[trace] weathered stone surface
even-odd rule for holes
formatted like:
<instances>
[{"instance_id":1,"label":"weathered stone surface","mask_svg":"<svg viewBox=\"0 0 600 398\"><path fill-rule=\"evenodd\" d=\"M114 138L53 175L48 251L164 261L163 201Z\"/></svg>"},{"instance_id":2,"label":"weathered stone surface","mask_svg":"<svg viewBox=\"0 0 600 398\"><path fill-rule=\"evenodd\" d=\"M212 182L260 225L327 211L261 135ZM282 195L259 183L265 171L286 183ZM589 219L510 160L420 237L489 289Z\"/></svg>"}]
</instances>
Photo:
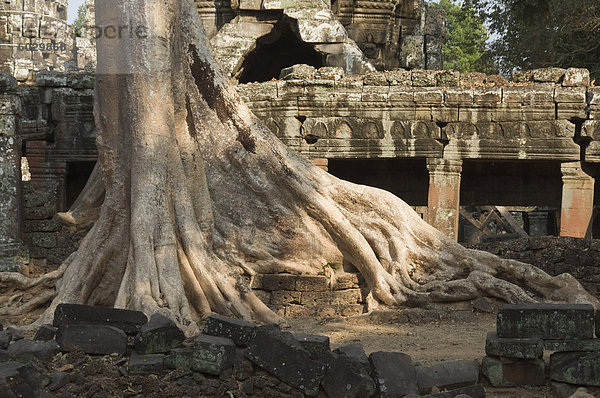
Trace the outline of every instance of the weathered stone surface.
<instances>
[{"instance_id":1,"label":"weathered stone surface","mask_svg":"<svg viewBox=\"0 0 600 398\"><path fill-rule=\"evenodd\" d=\"M322 382L323 389L329 397L352 398L368 398L374 396L376 392L376 386L374 381L369 374L367 368L361 363L353 357L341 354L343 355L336 355L329 365Z\"/></svg>"},{"instance_id":2,"label":"weathered stone surface","mask_svg":"<svg viewBox=\"0 0 600 398\"><path fill-rule=\"evenodd\" d=\"M369 359L373 370L373 378L375 379L379 396L383 398L392 397L401 397L413 393L418 394L419 390L415 368L409 355L397 352L379 352L370 353Z\"/></svg>"},{"instance_id":3,"label":"weathered stone surface","mask_svg":"<svg viewBox=\"0 0 600 398\"><path fill-rule=\"evenodd\" d=\"M179 368L192 369L192 361L194 349L190 347L179 347L171 350L168 355L164 358L164 362L165 366L172 369Z\"/></svg>"},{"instance_id":4,"label":"weathered stone surface","mask_svg":"<svg viewBox=\"0 0 600 398\"><path fill-rule=\"evenodd\" d=\"M325 291L329 290L328 282L328 278L321 276L298 276L296 280L296 291L305 291L310 292Z\"/></svg>"},{"instance_id":5,"label":"weathered stone surface","mask_svg":"<svg viewBox=\"0 0 600 398\"><path fill-rule=\"evenodd\" d=\"M120 329L113 326L99 325L92 325L66 324L58 327L56 339L62 351L72 351L78 347L85 353L102 355L114 353L124 354L127 350L127 335Z\"/></svg>"},{"instance_id":6,"label":"weathered stone surface","mask_svg":"<svg viewBox=\"0 0 600 398\"><path fill-rule=\"evenodd\" d=\"M162 372L164 369L164 360L165 356L163 354L159 354L141 355L133 351L129 359L128 368L129 374L135 375L136 374L156 374Z\"/></svg>"},{"instance_id":7,"label":"weathered stone surface","mask_svg":"<svg viewBox=\"0 0 600 398\"><path fill-rule=\"evenodd\" d=\"M485 398L486 394L484 386L480 384L475 385L438 393L425 395L421 396L421 398L478 398Z\"/></svg>"},{"instance_id":8,"label":"weathered stone surface","mask_svg":"<svg viewBox=\"0 0 600 398\"><path fill-rule=\"evenodd\" d=\"M537 304L508 304L500 307L497 319L497 335L502 338L526 338L535 337L543 339L593 339L594 323L594 306L583 304L551 304L539 303Z\"/></svg>"},{"instance_id":9,"label":"weathered stone surface","mask_svg":"<svg viewBox=\"0 0 600 398\"><path fill-rule=\"evenodd\" d=\"M216 375L220 374L222 370L232 365L233 360L235 353L235 345L230 339L219 337L204 335L199 335L194 342L194 350L192 356L191 368L196 371Z\"/></svg>"},{"instance_id":10,"label":"weathered stone surface","mask_svg":"<svg viewBox=\"0 0 600 398\"><path fill-rule=\"evenodd\" d=\"M142 354L165 353L181 344L185 339L185 334L176 325L172 320L159 313L154 313L149 320L141 329L135 339L135 349L138 353Z\"/></svg>"},{"instance_id":11,"label":"weathered stone surface","mask_svg":"<svg viewBox=\"0 0 600 398\"><path fill-rule=\"evenodd\" d=\"M600 352L600 339L590 339L588 340L544 340L543 345L546 350L560 352L577 352L596 351Z\"/></svg>"},{"instance_id":12,"label":"weathered stone surface","mask_svg":"<svg viewBox=\"0 0 600 398\"><path fill-rule=\"evenodd\" d=\"M338 354L348 356L362 365L367 373L370 373L371 369L369 360L361 343L354 343L342 346L341 346L333 351Z\"/></svg>"},{"instance_id":13,"label":"weathered stone surface","mask_svg":"<svg viewBox=\"0 0 600 398\"><path fill-rule=\"evenodd\" d=\"M59 345L53 340L45 342L35 341L25 339L21 339L9 345L8 350L8 354L12 359L20 361L27 361L33 358L37 358L41 360L50 360L59 350Z\"/></svg>"},{"instance_id":14,"label":"weathered stone surface","mask_svg":"<svg viewBox=\"0 0 600 398\"><path fill-rule=\"evenodd\" d=\"M132 334L137 333L141 327L148 321L146 315L139 311L135 311L105 307L90 306L77 304L59 304L56 309L54 315L53 326L57 327L65 325L80 324L113 326L123 330L125 333Z\"/></svg>"},{"instance_id":15,"label":"weathered stone surface","mask_svg":"<svg viewBox=\"0 0 600 398\"><path fill-rule=\"evenodd\" d=\"M294 336L300 343L303 348L308 351L312 358L316 359L321 358L325 355L330 352L330 341L328 336L315 335L307 334L295 334Z\"/></svg>"},{"instance_id":16,"label":"weathered stone surface","mask_svg":"<svg viewBox=\"0 0 600 398\"><path fill-rule=\"evenodd\" d=\"M550 355L550 366L549 375L551 380L561 382L578 385L583 385L600 386L600 352L587 352L583 353L573 352L561 352Z\"/></svg>"},{"instance_id":17,"label":"weathered stone surface","mask_svg":"<svg viewBox=\"0 0 600 398\"><path fill-rule=\"evenodd\" d=\"M493 356L510 358L533 359L542 357L544 346L541 339L537 339L533 338L529 339L505 338L500 339L495 331L492 331L487 334L486 340L485 351L488 356Z\"/></svg>"},{"instance_id":18,"label":"weathered stone surface","mask_svg":"<svg viewBox=\"0 0 600 398\"><path fill-rule=\"evenodd\" d=\"M40 390L41 383L43 376L37 369L31 366L27 366L23 363L11 361L0 362L0 392L1 396L9 398L24 397L35 397Z\"/></svg>"},{"instance_id":19,"label":"weathered stone surface","mask_svg":"<svg viewBox=\"0 0 600 398\"><path fill-rule=\"evenodd\" d=\"M67 384L68 384L70 380L70 376L69 373L63 372L54 372L53 374L52 372L50 379L50 383L47 388L50 391L55 391L61 388Z\"/></svg>"},{"instance_id":20,"label":"weathered stone surface","mask_svg":"<svg viewBox=\"0 0 600 398\"><path fill-rule=\"evenodd\" d=\"M54 339L55 336L57 331L57 328L53 326L48 324L43 324L38 330L35 335L34 340L39 341L48 341Z\"/></svg>"},{"instance_id":21,"label":"weathered stone surface","mask_svg":"<svg viewBox=\"0 0 600 398\"><path fill-rule=\"evenodd\" d=\"M9 344L12 340L11 334L9 332L5 331L1 331L0 334L0 349L5 350L7 349Z\"/></svg>"},{"instance_id":22,"label":"weathered stone surface","mask_svg":"<svg viewBox=\"0 0 600 398\"><path fill-rule=\"evenodd\" d=\"M262 288L263 289L268 291L285 290L295 290L296 277L295 275L279 274L265 274L259 278L255 278ZM260 283L258 280L260 279Z\"/></svg>"},{"instance_id":23,"label":"weathered stone surface","mask_svg":"<svg viewBox=\"0 0 600 398\"><path fill-rule=\"evenodd\" d=\"M324 374L325 368L324 363L310 359L310 355L290 333L283 332L271 325L258 327L246 353L248 359L283 381L299 389L309 396L316 396L319 390L319 386Z\"/></svg>"},{"instance_id":24,"label":"weathered stone surface","mask_svg":"<svg viewBox=\"0 0 600 398\"><path fill-rule=\"evenodd\" d=\"M248 345L253 335L256 328L254 324L233 318L229 318L216 314L211 314L206 320L203 333L208 335L227 338L232 340L237 345L245 347Z\"/></svg>"},{"instance_id":25,"label":"weathered stone surface","mask_svg":"<svg viewBox=\"0 0 600 398\"><path fill-rule=\"evenodd\" d=\"M495 387L532 386L544 385L546 383L545 376L545 362L541 359L504 359L487 356L483 358L481 366L483 375L489 380L491 385Z\"/></svg>"},{"instance_id":26,"label":"weathered stone surface","mask_svg":"<svg viewBox=\"0 0 600 398\"><path fill-rule=\"evenodd\" d=\"M312 78L316 72L316 68L305 64L297 64L290 67L282 69L280 73L279 79L284 80L293 80L298 79L303 80Z\"/></svg>"},{"instance_id":27,"label":"weathered stone surface","mask_svg":"<svg viewBox=\"0 0 600 398\"><path fill-rule=\"evenodd\" d=\"M541 68L533 70L532 77L534 81L538 82L559 83L562 79L567 71L562 68Z\"/></svg>"},{"instance_id":28,"label":"weathered stone surface","mask_svg":"<svg viewBox=\"0 0 600 398\"><path fill-rule=\"evenodd\" d=\"M439 391L450 390L477 384L479 377L480 370L478 361L452 361L439 363L431 366L416 366L417 381L419 388L420 394L427 394L432 392L432 388L437 387Z\"/></svg>"}]
</instances>

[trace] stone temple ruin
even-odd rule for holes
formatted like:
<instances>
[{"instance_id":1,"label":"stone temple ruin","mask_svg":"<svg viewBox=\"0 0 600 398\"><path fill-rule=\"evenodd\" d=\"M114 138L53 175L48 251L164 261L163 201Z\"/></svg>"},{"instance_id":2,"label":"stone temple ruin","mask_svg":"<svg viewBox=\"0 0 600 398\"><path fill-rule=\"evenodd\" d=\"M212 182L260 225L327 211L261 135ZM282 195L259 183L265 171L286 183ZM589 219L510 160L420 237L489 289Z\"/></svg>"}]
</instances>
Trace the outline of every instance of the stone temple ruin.
<instances>
[{"instance_id":1,"label":"stone temple ruin","mask_svg":"<svg viewBox=\"0 0 600 398\"><path fill-rule=\"evenodd\" d=\"M472 243L490 238L556 236L597 237L595 207L600 197L597 192L600 90L591 84L586 70L550 68L514 75L512 83L501 77L442 71L443 14L427 8L422 0L387 2L283 2L268 0L261 2L197 2L198 9L221 63L239 83L238 91L252 109L281 140L336 176L389 190L405 200L428 222L456 240ZM56 220L55 213L68 210L85 184L97 158L93 112L94 76L88 71L93 64L92 2L87 0L90 7L82 37L74 37L65 22L63 2L4 2L0 17L5 20L2 44L59 42L65 34L71 35L67 53L19 52L17 47L3 46L0 81L0 211L0 270L19 269L26 262L40 270L54 268L74 251L85 230L75 231ZM336 293L327 292L330 312L362 312L360 281L352 279ZM305 312L266 283L255 287L284 314ZM296 277L288 276L284 290L304 294ZM52 21L55 35L48 38L41 28ZM27 36L23 26L33 20L38 30Z\"/></svg>"}]
</instances>

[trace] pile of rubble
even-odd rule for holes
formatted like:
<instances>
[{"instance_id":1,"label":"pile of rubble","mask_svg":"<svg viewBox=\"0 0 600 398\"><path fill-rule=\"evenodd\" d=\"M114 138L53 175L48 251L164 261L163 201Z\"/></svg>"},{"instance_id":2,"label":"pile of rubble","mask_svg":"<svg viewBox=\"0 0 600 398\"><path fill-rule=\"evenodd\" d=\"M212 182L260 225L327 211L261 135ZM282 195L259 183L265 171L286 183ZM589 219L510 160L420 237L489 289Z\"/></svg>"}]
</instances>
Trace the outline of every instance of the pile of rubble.
<instances>
[{"instance_id":1,"label":"pile of rubble","mask_svg":"<svg viewBox=\"0 0 600 398\"><path fill-rule=\"evenodd\" d=\"M585 304L568 305L564 304L513 304L500 307L497 318L497 330L489 333L486 340L486 356L482 362L482 372L494 387L536 386L547 385L549 380L557 396L567 396L572 394L580 385L600 392L596 387L600 385L600 339L594 337L594 329L598 337L600 334L600 312L596 314L593 306ZM554 352L549 357L549 368L547 373L543 350Z\"/></svg>"},{"instance_id":2,"label":"pile of rubble","mask_svg":"<svg viewBox=\"0 0 600 398\"><path fill-rule=\"evenodd\" d=\"M293 335L274 325L257 326L250 323L213 314L206 321L202 334L187 340L183 333L169 318L157 313L148 320L142 312L62 303L56 310L53 325L42 325L33 340L25 339L14 327L0 332L0 383L9 397L16 396L38 397L111 396L116 390L107 391L112 383L123 389L117 395L130 396L168 396L295 397L310 396L333 397L454 397L458 396L485 397L485 389L479 382L480 367L477 361L458 361L441 363L431 366L416 366L409 355L397 352L375 352L367 356L360 344L345 345L331 352L328 337L312 335ZM109 375L105 383L89 383L89 376L102 373ZM148 390L151 383L160 385L153 390Z\"/></svg>"}]
</instances>

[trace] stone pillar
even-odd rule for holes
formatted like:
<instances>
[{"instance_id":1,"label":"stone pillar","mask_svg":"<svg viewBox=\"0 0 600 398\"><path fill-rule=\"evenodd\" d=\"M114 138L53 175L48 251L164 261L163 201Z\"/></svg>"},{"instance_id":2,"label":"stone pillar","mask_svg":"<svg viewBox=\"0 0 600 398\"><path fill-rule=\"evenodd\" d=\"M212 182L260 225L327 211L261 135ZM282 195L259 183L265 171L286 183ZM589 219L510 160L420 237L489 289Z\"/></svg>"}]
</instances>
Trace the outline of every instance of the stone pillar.
<instances>
[{"instance_id":1,"label":"stone pillar","mask_svg":"<svg viewBox=\"0 0 600 398\"><path fill-rule=\"evenodd\" d=\"M312 163L318 167L326 171L328 171L328 159L326 158L314 158L316 159L312 159Z\"/></svg>"},{"instance_id":2,"label":"stone pillar","mask_svg":"<svg viewBox=\"0 0 600 398\"><path fill-rule=\"evenodd\" d=\"M460 204L460 188L462 165L462 160L454 160L434 158L432 159L427 159L427 166L429 173L428 212L428 223L433 226L457 242L458 236L459 208Z\"/></svg>"},{"instance_id":3,"label":"stone pillar","mask_svg":"<svg viewBox=\"0 0 600 398\"><path fill-rule=\"evenodd\" d=\"M591 238L591 224L593 212L594 188L594 178L587 174L582 168L580 162L570 162L561 164L562 179L563 183L561 213L560 232L560 236L564 236L582 238Z\"/></svg>"},{"instance_id":4,"label":"stone pillar","mask_svg":"<svg viewBox=\"0 0 600 398\"><path fill-rule=\"evenodd\" d=\"M21 182L21 143L16 134L18 121L17 114L20 103L18 97L10 95L0 95L0 271L20 271L22 265L19 258L22 247L22 241Z\"/></svg>"}]
</instances>

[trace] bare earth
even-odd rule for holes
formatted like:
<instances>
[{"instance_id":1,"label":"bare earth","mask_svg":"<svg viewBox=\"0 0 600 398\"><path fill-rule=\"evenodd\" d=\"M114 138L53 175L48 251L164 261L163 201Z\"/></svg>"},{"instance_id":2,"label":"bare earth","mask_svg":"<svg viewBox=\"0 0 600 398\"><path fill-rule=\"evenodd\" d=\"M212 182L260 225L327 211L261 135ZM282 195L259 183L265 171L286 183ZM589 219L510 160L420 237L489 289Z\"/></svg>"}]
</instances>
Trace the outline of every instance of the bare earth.
<instances>
[{"instance_id":1,"label":"bare earth","mask_svg":"<svg viewBox=\"0 0 600 398\"><path fill-rule=\"evenodd\" d=\"M486 313L467 311L444 311L415 309L408 310L409 316L398 317L399 311L375 311L372 315L340 319L331 319L317 320L310 318L302 318L288 319L290 332L317 334L329 336L332 349L346 344L361 343L367 354L377 351L398 351L410 355L416 364L429 365L444 361L482 359L485 355L485 339L487 332L495 329L496 323L495 313ZM499 389L486 386L487 397L508 397L512 398L525 397L545 398L554 396L549 387L537 388L509 388Z\"/></svg>"}]
</instances>

